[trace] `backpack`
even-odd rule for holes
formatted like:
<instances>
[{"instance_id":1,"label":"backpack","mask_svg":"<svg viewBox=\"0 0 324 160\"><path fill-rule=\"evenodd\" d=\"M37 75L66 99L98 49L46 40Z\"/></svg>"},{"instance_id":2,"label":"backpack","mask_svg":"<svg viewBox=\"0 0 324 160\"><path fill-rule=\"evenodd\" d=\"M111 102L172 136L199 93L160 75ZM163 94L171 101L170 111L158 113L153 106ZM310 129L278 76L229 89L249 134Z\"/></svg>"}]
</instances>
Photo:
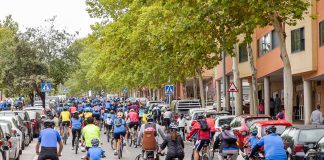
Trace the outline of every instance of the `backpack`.
<instances>
[{"instance_id":1,"label":"backpack","mask_svg":"<svg viewBox=\"0 0 324 160\"><path fill-rule=\"evenodd\" d=\"M157 145L156 142L155 138L157 135L156 128L156 124L148 123L146 125L145 123L145 128L143 134L142 146L144 150L156 150Z\"/></svg>"},{"instance_id":2,"label":"backpack","mask_svg":"<svg viewBox=\"0 0 324 160\"><path fill-rule=\"evenodd\" d=\"M235 135L233 135L227 134L225 131L221 133L221 136L224 141L229 144L235 144L237 141L237 137L236 139Z\"/></svg>"},{"instance_id":3,"label":"backpack","mask_svg":"<svg viewBox=\"0 0 324 160\"><path fill-rule=\"evenodd\" d=\"M202 120L198 121L201 127L201 130L206 131L210 128L209 127L206 120Z\"/></svg>"},{"instance_id":4,"label":"backpack","mask_svg":"<svg viewBox=\"0 0 324 160\"><path fill-rule=\"evenodd\" d=\"M119 127L120 126L122 125L122 119L121 118L117 118L115 121L115 126Z\"/></svg>"}]
</instances>

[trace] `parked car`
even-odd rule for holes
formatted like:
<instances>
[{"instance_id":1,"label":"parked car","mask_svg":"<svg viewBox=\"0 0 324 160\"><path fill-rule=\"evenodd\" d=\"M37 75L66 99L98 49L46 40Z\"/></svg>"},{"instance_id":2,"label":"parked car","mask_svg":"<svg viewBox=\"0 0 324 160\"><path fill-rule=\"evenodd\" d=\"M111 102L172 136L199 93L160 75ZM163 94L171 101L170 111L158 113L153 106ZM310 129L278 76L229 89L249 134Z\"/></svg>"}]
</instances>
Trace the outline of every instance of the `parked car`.
<instances>
[{"instance_id":1,"label":"parked car","mask_svg":"<svg viewBox=\"0 0 324 160\"><path fill-rule=\"evenodd\" d=\"M27 111L13 111L14 113L18 115L22 118L24 122L26 127L27 127L29 136L30 138L30 143L33 139L33 136L32 123L30 119L30 117Z\"/></svg>"},{"instance_id":2,"label":"parked car","mask_svg":"<svg viewBox=\"0 0 324 160\"><path fill-rule=\"evenodd\" d=\"M221 127L226 124L228 124L228 126L231 122L236 116L232 115L222 115L224 116L219 116L215 118L215 127L216 131L215 133L215 137L218 136L221 132L222 131Z\"/></svg>"},{"instance_id":3,"label":"parked car","mask_svg":"<svg viewBox=\"0 0 324 160\"><path fill-rule=\"evenodd\" d=\"M322 137L315 145L311 144L307 145L308 149L307 153L306 151L305 159L308 160L323 160L324 158L324 137Z\"/></svg>"},{"instance_id":4,"label":"parked car","mask_svg":"<svg viewBox=\"0 0 324 160\"><path fill-rule=\"evenodd\" d=\"M155 104L159 105L160 104L165 104L165 102L163 101L149 101L146 103L146 107L151 107L151 105Z\"/></svg>"},{"instance_id":5,"label":"parked car","mask_svg":"<svg viewBox=\"0 0 324 160\"><path fill-rule=\"evenodd\" d=\"M171 102L171 106L170 106L172 111L174 111L180 114L182 113L182 114L186 115L190 115L189 113L191 109L200 108L201 108L201 105L199 100L175 100Z\"/></svg>"},{"instance_id":6,"label":"parked car","mask_svg":"<svg viewBox=\"0 0 324 160\"><path fill-rule=\"evenodd\" d=\"M6 137L9 142L9 155L7 155L6 159L8 160L8 156L10 160L19 160L21 151L20 148L20 142L19 137L16 132L15 133L12 129L12 124L10 122L6 121L0 120L0 126L3 131L6 135Z\"/></svg>"},{"instance_id":7,"label":"parked car","mask_svg":"<svg viewBox=\"0 0 324 160\"><path fill-rule=\"evenodd\" d=\"M28 146L31 141L31 136L32 136L30 131L29 131L28 127L30 128L31 123L29 119L28 123L25 121L24 120L22 117L26 118L25 114L23 113L27 113L24 111L20 111L22 114L18 114L18 112L6 111L3 112L0 112L0 116L14 116L16 120L18 123L18 127L23 133L24 140L25 146Z\"/></svg>"},{"instance_id":8,"label":"parked car","mask_svg":"<svg viewBox=\"0 0 324 160\"><path fill-rule=\"evenodd\" d=\"M245 139L248 135L250 127L256 122L265 121L267 121L271 119L271 117L267 115L241 115L236 117L235 117L230 124L230 125L234 131L234 132L236 135L238 140L238 144L241 150L243 150L244 141Z\"/></svg>"},{"instance_id":9,"label":"parked car","mask_svg":"<svg viewBox=\"0 0 324 160\"><path fill-rule=\"evenodd\" d=\"M289 127L293 125L289 122L284 120L269 120L271 121L267 121L255 122L250 128L250 129L255 128L258 130L258 138L261 138L266 135L266 133L265 131L267 127L274 126L276 127L276 134L280 135L287 129L285 128Z\"/></svg>"},{"instance_id":10,"label":"parked car","mask_svg":"<svg viewBox=\"0 0 324 160\"><path fill-rule=\"evenodd\" d=\"M23 132L20 129L19 131L18 123L15 119L14 117L4 116L0 116L0 120L2 121L6 121L11 123L11 128L13 132L13 134L17 136L19 140L19 149L20 149L19 153L21 154L25 147L24 142Z\"/></svg>"},{"instance_id":11,"label":"parked car","mask_svg":"<svg viewBox=\"0 0 324 160\"><path fill-rule=\"evenodd\" d=\"M304 157L307 152L309 148L308 147L309 144L313 144L315 145L324 135L324 126L293 126L288 128L283 132L281 136L284 142L287 153L289 159L294 160L304 160Z\"/></svg>"},{"instance_id":12,"label":"parked car","mask_svg":"<svg viewBox=\"0 0 324 160\"><path fill-rule=\"evenodd\" d=\"M33 138L37 138L39 135L42 128L42 118L40 113L32 110L27 110L28 113L30 117L31 122L32 122Z\"/></svg>"},{"instance_id":13,"label":"parked car","mask_svg":"<svg viewBox=\"0 0 324 160\"><path fill-rule=\"evenodd\" d=\"M0 128L0 160L9 160L9 153L10 155L9 151L10 153L9 149L10 149L9 147L11 144L10 145L9 140L11 137L5 133L1 127Z\"/></svg>"}]
</instances>

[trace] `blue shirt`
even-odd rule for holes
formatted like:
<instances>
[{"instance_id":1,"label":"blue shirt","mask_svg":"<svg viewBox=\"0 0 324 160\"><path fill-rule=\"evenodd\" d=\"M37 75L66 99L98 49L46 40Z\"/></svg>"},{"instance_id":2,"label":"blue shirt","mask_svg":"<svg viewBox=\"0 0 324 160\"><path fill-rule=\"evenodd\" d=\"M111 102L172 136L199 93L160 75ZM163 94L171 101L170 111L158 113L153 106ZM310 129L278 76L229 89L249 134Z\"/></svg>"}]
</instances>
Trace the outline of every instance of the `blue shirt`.
<instances>
[{"instance_id":1,"label":"blue shirt","mask_svg":"<svg viewBox=\"0 0 324 160\"><path fill-rule=\"evenodd\" d=\"M114 133L122 133L126 132L126 127L125 129L126 122L123 118L122 121L122 125L121 126L117 126L116 123L118 119L115 119L114 122Z\"/></svg>"},{"instance_id":2,"label":"blue shirt","mask_svg":"<svg viewBox=\"0 0 324 160\"><path fill-rule=\"evenodd\" d=\"M72 124L72 129L81 129L82 127L82 119L81 118L77 119L72 118L71 120Z\"/></svg>"},{"instance_id":3,"label":"blue shirt","mask_svg":"<svg viewBox=\"0 0 324 160\"><path fill-rule=\"evenodd\" d=\"M111 107L111 103L107 103L105 107L106 109L110 109Z\"/></svg>"},{"instance_id":4,"label":"blue shirt","mask_svg":"<svg viewBox=\"0 0 324 160\"><path fill-rule=\"evenodd\" d=\"M89 149L87 153L87 157L91 158L89 159L92 160L101 160L101 156L104 154L104 150L103 152L102 148L98 147L93 147L89 148Z\"/></svg>"},{"instance_id":5,"label":"blue shirt","mask_svg":"<svg viewBox=\"0 0 324 160\"><path fill-rule=\"evenodd\" d=\"M42 130L39 136L38 141L39 142L41 143L41 147L53 147L57 148L57 143L61 141L61 138L58 132L55 130L51 128L47 128L43 130Z\"/></svg>"},{"instance_id":6,"label":"blue shirt","mask_svg":"<svg viewBox=\"0 0 324 160\"><path fill-rule=\"evenodd\" d=\"M265 157L266 160L285 160L287 159L286 152L284 148L284 146L282 138L276 134L272 133L274 134L271 134L267 135L260 139L261 140L257 143L259 147L264 145Z\"/></svg>"},{"instance_id":7,"label":"blue shirt","mask_svg":"<svg viewBox=\"0 0 324 160\"><path fill-rule=\"evenodd\" d=\"M249 136L248 142L250 143L250 147L251 149L254 148L254 147L257 143L259 140L256 136L251 136L250 138Z\"/></svg>"}]
</instances>

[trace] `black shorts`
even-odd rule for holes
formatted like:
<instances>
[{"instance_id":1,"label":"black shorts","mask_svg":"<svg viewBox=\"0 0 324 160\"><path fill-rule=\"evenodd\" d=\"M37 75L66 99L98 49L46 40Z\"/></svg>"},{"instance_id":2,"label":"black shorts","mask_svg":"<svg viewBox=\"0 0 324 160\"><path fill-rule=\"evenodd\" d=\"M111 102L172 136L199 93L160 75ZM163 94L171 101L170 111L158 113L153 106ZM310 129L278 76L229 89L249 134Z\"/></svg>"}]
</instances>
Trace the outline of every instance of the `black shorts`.
<instances>
[{"instance_id":1,"label":"black shorts","mask_svg":"<svg viewBox=\"0 0 324 160\"><path fill-rule=\"evenodd\" d=\"M130 122L128 125L129 129L135 128L133 129L137 130L138 129L139 123L140 122Z\"/></svg>"},{"instance_id":2,"label":"black shorts","mask_svg":"<svg viewBox=\"0 0 324 160\"><path fill-rule=\"evenodd\" d=\"M108 130L111 130L112 129L112 125L106 125L108 124L105 125Z\"/></svg>"},{"instance_id":3,"label":"black shorts","mask_svg":"<svg viewBox=\"0 0 324 160\"><path fill-rule=\"evenodd\" d=\"M65 126L69 127L70 125L70 121L63 121L62 124L63 128Z\"/></svg>"},{"instance_id":4,"label":"black shorts","mask_svg":"<svg viewBox=\"0 0 324 160\"><path fill-rule=\"evenodd\" d=\"M210 141L209 139L200 139L202 140L197 140L195 144L195 150L200 151L204 145L205 144L207 144L207 147L209 145Z\"/></svg>"},{"instance_id":5,"label":"black shorts","mask_svg":"<svg viewBox=\"0 0 324 160\"><path fill-rule=\"evenodd\" d=\"M38 157L38 160L45 160L49 159L54 160L59 160L57 153L57 148L47 147L43 147L42 146L41 151Z\"/></svg>"},{"instance_id":6,"label":"black shorts","mask_svg":"<svg viewBox=\"0 0 324 160\"><path fill-rule=\"evenodd\" d=\"M92 117L96 119L96 120L100 120L100 114L93 114Z\"/></svg>"},{"instance_id":7,"label":"black shorts","mask_svg":"<svg viewBox=\"0 0 324 160\"><path fill-rule=\"evenodd\" d=\"M115 140L120 139L121 134L123 137L126 135L126 132L121 132L123 133L114 133L113 136Z\"/></svg>"}]
</instances>

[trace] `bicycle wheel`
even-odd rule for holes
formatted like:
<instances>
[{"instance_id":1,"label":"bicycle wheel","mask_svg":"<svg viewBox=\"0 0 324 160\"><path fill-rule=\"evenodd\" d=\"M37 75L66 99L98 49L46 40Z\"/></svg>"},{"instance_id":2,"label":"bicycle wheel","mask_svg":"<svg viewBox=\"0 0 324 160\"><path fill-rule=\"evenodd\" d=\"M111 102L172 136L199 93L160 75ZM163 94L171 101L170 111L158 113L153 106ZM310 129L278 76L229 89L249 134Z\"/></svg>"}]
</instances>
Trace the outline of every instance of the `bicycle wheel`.
<instances>
[{"instance_id":1,"label":"bicycle wheel","mask_svg":"<svg viewBox=\"0 0 324 160\"><path fill-rule=\"evenodd\" d=\"M113 149L114 150L113 144L114 138L112 138L110 142L112 150Z\"/></svg>"},{"instance_id":2,"label":"bicycle wheel","mask_svg":"<svg viewBox=\"0 0 324 160\"><path fill-rule=\"evenodd\" d=\"M203 154L203 156L201 158L201 160L210 160L209 155L207 153Z\"/></svg>"},{"instance_id":3,"label":"bicycle wheel","mask_svg":"<svg viewBox=\"0 0 324 160\"><path fill-rule=\"evenodd\" d=\"M141 159L141 154L137 155L139 156L136 156L135 160L141 160L142 158Z\"/></svg>"},{"instance_id":4,"label":"bicycle wheel","mask_svg":"<svg viewBox=\"0 0 324 160\"><path fill-rule=\"evenodd\" d=\"M74 142L75 150L75 154L79 153L78 152L79 144L78 136L78 134L77 132L76 137Z\"/></svg>"},{"instance_id":5,"label":"bicycle wheel","mask_svg":"<svg viewBox=\"0 0 324 160\"><path fill-rule=\"evenodd\" d=\"M130 148L132 145L132 137L131 133L128 132L127 135L128 135L127 138L127 143L129 146Z\"/></svg>"}]
</instances>

